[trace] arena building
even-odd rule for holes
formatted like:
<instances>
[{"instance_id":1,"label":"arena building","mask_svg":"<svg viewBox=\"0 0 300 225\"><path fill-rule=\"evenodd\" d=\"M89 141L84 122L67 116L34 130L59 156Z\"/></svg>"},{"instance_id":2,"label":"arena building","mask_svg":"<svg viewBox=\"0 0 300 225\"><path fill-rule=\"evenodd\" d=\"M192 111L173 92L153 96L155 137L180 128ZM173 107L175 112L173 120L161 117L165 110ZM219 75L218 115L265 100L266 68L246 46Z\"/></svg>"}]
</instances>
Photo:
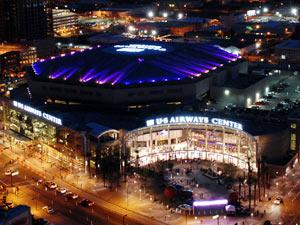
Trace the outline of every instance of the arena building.
<instances>
[{"instance_id":1,"label":"arena building","mask_svg":"<svg viewBox=\"0 0 300 225\"><path fill-rule=\"evenodd\" d=\"M288 130L281 126L264 123L263 127L259 126L256 121L242 121L230 119L224 119L223 115L202 113L201 114L183 115L172 115L153 118L146 121L146 126L128 132L126 140L128 148L130 149L131 161L135 166L144 166L161 160L192 159L200 159L232 164L242 169L247 169L249 165L256 173L263 158L271 161L285 158L288 154Z\"/></svg>"},{"instance_id":2,"label":"arena building","mask_svg":"<svg viewBox=\"0 0 300 225\"><path fill-rule=\"evenodd\" d=\"M279 163L280 168L276 166L276 171L282 170L284 174L289 161L294 162L291 156L299 155L298 134L295 130L295 119L291 120L290 130L286 122L265 121L260 118L243 119L234 115L230 116L219 112L177 113L166 115L159 115L148 118L142 116L138 118L127 116L106 115L97 113L92 113L87 110L81 112L71 111L62 112L45 105L35 105L17 101L12 101L2 98L0 109L0 125L4 132L10 136L13 132L27 138L35 146L42 145L44 149L35 149L59 160L67 167L70 165L84 168L88 171L95 171L97 166L100 162L102 150L119 149L127 163L135 167L144 166L160 161L171 160L200 159L232 164L242 169L248 169L249 165L253 171L258 171L262 161L271 165Z\"/></svg>"},{"instance_id":3,"label":"arena building","mask_svg":"<svg viewBox=\"0 0 300 225\"><path fill-rule=\"evenodd\" d=\"M242 61L239 56L225 51L212 45L202 44L170 43L135 41L129 41L97 48L93 48L80 52L73 52L49 59L43 59L33 64L33 70L30 74L29 86L33 97L40 98L50 101L64 101L68 103L93 103L109 105L115 104L123 105L158 102L171 102L178 101L183 102L187 101L200 100L209 93L209 88L213 83L222 84L227 80L237 76L242 71L247 70L247 63Z\"/></svg>"}]
</instances>

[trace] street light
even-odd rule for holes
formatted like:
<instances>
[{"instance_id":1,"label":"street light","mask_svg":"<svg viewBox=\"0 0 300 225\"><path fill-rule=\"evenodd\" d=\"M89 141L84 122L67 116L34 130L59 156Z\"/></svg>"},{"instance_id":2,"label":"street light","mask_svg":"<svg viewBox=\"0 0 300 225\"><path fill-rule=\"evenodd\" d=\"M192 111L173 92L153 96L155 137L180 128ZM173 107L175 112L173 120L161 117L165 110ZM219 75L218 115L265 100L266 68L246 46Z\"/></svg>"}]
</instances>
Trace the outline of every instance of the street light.
<instances>
[{"instance_id":1,"label":"street light","mask_svg":"<svg viewBox=\"0 0 300 225\"><path fill-rule=\"evenodd\" d=\"M269 9L266 7L264 7L263 10L264 13L268 13Z\"/></svg>"},{"instance_id":2,"label":"street light","mask_svg":"<svg viewBox=\"0 0 300 225\"><path fill-rule=\"evenodd\" d=\"M291 14L295 16L299 15L298 14L298 9L296 8L292 8L291 10Z\"/></svg>"},{"instance_id":3,"label":"street light","mask_svg":"<svg viewBox=\"0 0 300 225\"><path fill-rule=\"evenodd\" d=\"M131 25L128 27L128 31L131 32L135 31L135 27Z\"/></svg>"},{"instance_id":4,"label":"street light","mask_svg":"<svg viewBox=\"0 0 300 225\"><path fill-rule=\"evenodd\" d=\"M163 17L166 18L168 17L168 12L163 12Z\"/></svg>"},{"instance_id":5,"label":"street light","mask_svg":"<svg viewBox=\"0 0 300 225\"><path fill-rule=\"evenodd\" d=\"M125 217L127 217L127 215L126 213L123 217L123 225L125 225Z\"/></svg>"},{"instance_id":6,"label":"street light","mask_svg":"<svg viewBox=\"0 0 300 225\"><path fill-rule=\"evenodd\" d=\"M216 218L217 220L217 225L221 224L219 222L220 216L219 215L215 215L211 218L215 220Z\"/></svg>"},{"instance_id":7,"label":"street light","mask_svg":"<svg viewBox=\"0 0 300 225\"><path fill-rule=\"evenodd\" d=\"M156 30L152 30L151 33L153 36L157 35L157 31Z\"/></svg>"},{"instance_id":8,"label":"street light","mask_svg":"<svg viewBox=\"0 0 300 225\"><path fill-rule=\"evenodd\" d=\"M179 20L183 18L183 13L179 13L178 16L178 18Z\"/></svg>"},{"instance_id":9,"label":"street light","mask_svg":"<svg viewBox=\"0 0 300 225\"><path fill-rule=\"evenodd\" d=\"M153 11L149 11L147 14L147 15L149 18L153 18L154 16L154 12Z\"/></svg>"}]
</instances>

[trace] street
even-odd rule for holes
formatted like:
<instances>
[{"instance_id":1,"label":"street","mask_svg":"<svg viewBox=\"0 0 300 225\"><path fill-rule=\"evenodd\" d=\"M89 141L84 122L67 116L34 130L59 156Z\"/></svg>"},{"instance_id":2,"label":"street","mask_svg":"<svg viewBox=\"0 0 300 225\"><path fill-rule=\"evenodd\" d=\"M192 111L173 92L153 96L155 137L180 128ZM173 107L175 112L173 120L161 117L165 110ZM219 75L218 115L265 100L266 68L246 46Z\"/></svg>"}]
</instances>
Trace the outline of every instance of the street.
<instances>
[{"instance_id":1,"label":"street","mask_svg":"<svg viewBox=\"0 0 300 225\"><path fill-rule=\"evenodd\" d=\"M133 180L128 182L130 190L128 197L122 187L116 192L111 192L101 186L94 179L88 178L78 174L76 176L71 172L63 172L52 166L48 161L54 161L49 159L42 161L34 157L28 158L24 161L22 157L23 151L18 145L13 145L12 149L1 146L1 152L0 159L2 163L0 169L0 184L9 187L11 186L11 177L5 175L5 171L9 168L14 168L19 170L19 175L13 177L12 182L14 187L18 187L18 191L14 188L9 188L10 192L7 199L17 204L26 204L31 206L33 214L37 217L42 217L54 224L84 224L88 225L95 224L127 224L131 225L148 224L188 224L192 225L201 224L214 224L217 222L210 217L200 217L190 216L186 218L177 213L173 214L164 206L159 203L151 201L151 197L145 193L140 191L137 182ZM300 204L300 169L297 165L286 177L280 177L274 180L271 188L268 192L269 196L282 196L284 200L284 204L280 205L275 205L266 198L259 202L257 208L261 212L266 211L266 215L262 217L252 216L248 218L229 217L223 216L220 217L220 224L233 224L237 222L240 224L261 224L268 219L277 224L283 222L289 225L294 225L300 222L300 215L298 211ZM59 187L64 187L70 191L79 195L78 200L67 199L61 194L49 189L46 190L43 184L37 185L37 179L55 181ZM91 208L85 208L79 205L80 200L86 198L97 203ZM54 208L55 214L48 214L41 208L44 206L50 206ZM9 162L13 159L13 163Z\"/></svg>"}]
</instances>

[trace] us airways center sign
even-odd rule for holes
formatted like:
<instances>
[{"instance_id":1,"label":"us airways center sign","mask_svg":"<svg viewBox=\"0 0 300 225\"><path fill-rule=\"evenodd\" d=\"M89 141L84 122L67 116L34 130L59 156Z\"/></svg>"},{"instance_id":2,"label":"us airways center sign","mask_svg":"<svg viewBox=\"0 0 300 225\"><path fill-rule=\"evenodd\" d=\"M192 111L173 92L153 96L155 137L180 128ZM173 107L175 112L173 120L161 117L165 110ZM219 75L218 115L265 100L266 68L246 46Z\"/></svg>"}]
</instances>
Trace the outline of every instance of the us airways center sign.
<instances>
[{"instance_id":1,"label":"us airways center sign","mask_svg":"<svg viewBox=\"0 0 300 225\"><path fill-rule=\"evenodd\" d=\"M160 117L152 119L147 120L146 123L147 127L149 127L158 125L177 124L211 124L215 125L224 126L235 129L242 130L243 130L243 127L241 123L238 123L234 121L218 118L214 118L198 116L173 116L169 117Z\"/></svg>"}]
</instances>

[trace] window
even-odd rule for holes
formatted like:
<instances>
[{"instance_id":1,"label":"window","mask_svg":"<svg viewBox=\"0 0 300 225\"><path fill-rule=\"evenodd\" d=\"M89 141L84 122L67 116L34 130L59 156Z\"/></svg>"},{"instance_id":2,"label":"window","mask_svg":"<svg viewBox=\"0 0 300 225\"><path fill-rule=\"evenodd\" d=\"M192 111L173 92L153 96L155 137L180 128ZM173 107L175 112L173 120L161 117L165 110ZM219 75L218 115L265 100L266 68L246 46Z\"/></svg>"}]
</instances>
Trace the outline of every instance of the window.
<instances>
[{"instance_id":1,"label":"window","mask_svg":"<svg viewBox=\"0 0 300 225\"><path fill-rule=\"evenodd\" d=\"M290 143L290 149L293 151L297 150L296 149L296 134L294 133L291 134Z\"/></svg>"},{"instance_id":2,"label":"window","mask_svg":"<svg viewBox=\"0 0 300 225\"><path fill-rule=\"evenodd\" d=\"M291 123L290 127L293 129L296 129L297 127L296 123Z\"/></svg>"}]
</instances>

